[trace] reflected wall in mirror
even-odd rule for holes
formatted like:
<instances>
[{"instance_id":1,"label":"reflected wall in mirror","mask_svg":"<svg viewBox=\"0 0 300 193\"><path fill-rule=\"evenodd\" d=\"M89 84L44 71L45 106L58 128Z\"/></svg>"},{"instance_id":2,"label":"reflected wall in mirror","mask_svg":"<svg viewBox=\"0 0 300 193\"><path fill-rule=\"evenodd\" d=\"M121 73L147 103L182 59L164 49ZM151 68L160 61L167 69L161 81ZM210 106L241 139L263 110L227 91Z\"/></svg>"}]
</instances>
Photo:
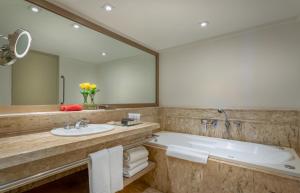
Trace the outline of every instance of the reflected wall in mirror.
<instances>
[{"instance_id":1,"label":"reflected wall in mirror","mask_svg":"<svg viewBox=\"0 0 300 193\"><path fill-rule=\"evenodd\" d=\"M95 96L95 104L156 104L156 56L129 45L76 23L39 7L33 7L33 5L25 1L17 0L0 0L0 34L9 34L17 29L21 28L29 31L32 37L32 42L30 50L26 56L15 63L11 66L4 67L0 67L0 105L41 105L58 104L63 102L67 104L79 103L83 103L83 98L80 92L79 84L83 82L88 82L95 83L100 91ZM3 40L0 40L0 46L4 44Z\"/></svg>"}]
</instances>

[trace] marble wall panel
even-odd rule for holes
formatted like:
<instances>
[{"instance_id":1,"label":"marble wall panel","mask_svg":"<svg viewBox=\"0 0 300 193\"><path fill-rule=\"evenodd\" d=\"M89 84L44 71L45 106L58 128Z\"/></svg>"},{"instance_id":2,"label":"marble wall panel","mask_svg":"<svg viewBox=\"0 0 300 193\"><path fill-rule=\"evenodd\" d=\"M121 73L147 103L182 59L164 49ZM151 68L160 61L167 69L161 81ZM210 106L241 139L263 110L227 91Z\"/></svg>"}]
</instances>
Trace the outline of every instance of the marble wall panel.
<instances>
[{"instance_id":1,"label":"marble wall panel","mask_svg":"<svg viewBox=\"0 0 300 193\"><path fill-rule=\"evenodd\" d=\"M160 113L161 115L161 126L162 130L178 132L199 135L229 139L251 142L264 144L275 145L286 147L290 147L299 150L299 144L300 138L299 134L300 120L298 111L270 110L227 110L228 115L231 125L230 129L226 129L224 125L224 114L217 113L217 109L203 109L181 108L162 108ZM203 120L217 120L218 122L216 125L208 124L206 128L202 121Z\"/></svg>"},{"instance_id":2,"label":"marble wall panel","mask_svg":"<svg viewBox=\"0 0 300 193\"><path fill-rule=\"evenodd\" d=\"M149 152L149 160L151 160L157 164L155 169L144 176L142 180L146 182L144 183L151 184L152 187L160 191L165 193L166 192L170 189L170 184L168 176L167 163L167 158L165 155L165 151L155 148L148 148Z\"/></svg>"},{"instance_id":3,"label":"marble wall panel","mask_svg":"<svg viewBox=\"0 0 300 193\"><path fill-rule=\"evenodd\" d=\"M0 115L0 137L6 137L37 132L48 131L54 128L58 127L62 127L66 124L73 124L77 121L84 118L88 119L92 123L103 123L111 121L120 121L122 118L127 117L128 112L137 113L141 113L141 120L147 122L159 122L160 120L158 107L148 107L144 108L137 108L110 110L85 111L75 112L59 112L27 113Z\"/></svg>"}]
</instances>

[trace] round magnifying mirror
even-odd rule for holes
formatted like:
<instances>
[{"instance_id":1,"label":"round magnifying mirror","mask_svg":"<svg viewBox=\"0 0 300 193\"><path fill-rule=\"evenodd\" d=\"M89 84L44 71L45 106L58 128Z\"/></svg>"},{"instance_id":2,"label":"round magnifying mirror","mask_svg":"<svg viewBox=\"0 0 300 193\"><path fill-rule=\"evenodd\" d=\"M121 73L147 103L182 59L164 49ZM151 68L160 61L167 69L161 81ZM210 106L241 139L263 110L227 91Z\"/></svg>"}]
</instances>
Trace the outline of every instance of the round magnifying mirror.
<instances>
[{"instance_id":1,"label":"round magnifying mirror","mask_svg":"<svg viewBox=\"0 0 300 193\"><path fill-rule=\"evenodd\" d=\"M8 40L9 38L9 45L12 57L18 58L22 58L28 53L31 43L32 38L29 32L22 29L17 29L13 34L9 35Z\"/></svg>"}]
</instances>

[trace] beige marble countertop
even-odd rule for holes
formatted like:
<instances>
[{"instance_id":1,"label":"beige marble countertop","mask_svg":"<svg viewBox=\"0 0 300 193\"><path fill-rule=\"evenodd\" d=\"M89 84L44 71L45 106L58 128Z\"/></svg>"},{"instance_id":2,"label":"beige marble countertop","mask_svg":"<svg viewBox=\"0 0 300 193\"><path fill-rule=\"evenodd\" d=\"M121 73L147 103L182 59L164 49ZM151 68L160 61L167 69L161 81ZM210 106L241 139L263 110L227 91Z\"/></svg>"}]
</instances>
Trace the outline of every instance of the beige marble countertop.
<instances>
[{"instance_id":1,"label":"beige marble countertop","mask_svg":"<svg viewBox=\"0 0 300 193\"><path fill-rule=\"evenodd\" d=\"M116 128L111 131L103 133L85 136L73 137L68 137L54 136L49 132L45 132L23 135L11 137L1 138L0 141L0 170L22 164L45 158L65 153L99 144L100 143L104 143L119 139L128 136L142 133L160 128L160 124L156 123L144 123L136 126L126 127L116 126Z\"/></svg>"}]
</instances>

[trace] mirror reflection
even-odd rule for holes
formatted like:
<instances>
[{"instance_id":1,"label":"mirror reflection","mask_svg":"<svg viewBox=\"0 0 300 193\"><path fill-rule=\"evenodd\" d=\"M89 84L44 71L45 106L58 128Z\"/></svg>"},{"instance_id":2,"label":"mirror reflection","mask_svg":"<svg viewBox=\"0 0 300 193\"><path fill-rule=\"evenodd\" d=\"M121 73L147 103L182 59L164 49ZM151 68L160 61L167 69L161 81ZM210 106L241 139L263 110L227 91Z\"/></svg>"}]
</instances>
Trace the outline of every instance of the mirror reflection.
<instances>
[{"instance_id":1,"label":"mirror reflection","mask_svg":"<svg viewBox=\"0 0 300 193\"><path fill-rule=\"evenodd\" d=\"M57 15L48 11L32 5L28 2L17 0L2 0L0 3L0 34L10 34L18 29L23 29L30 33L32 39L29 52L25 54L29 47L30 41L29 36L25 36L19 34L19 39L15 43L15 50L16 57L26 54L10 66L0 67L0 105L44 105L66 103L64 104L84 103L84 98L80 84L85 83L89 83L96 86L97 91L94 96L94 102L97 104L118 104L155 103L156 67L155 60L155 56L121 42ZM7 44L7 39L0 38L0 46ZM90 97L87 102L91 102Z\"/></svg>"}]
</instances>

